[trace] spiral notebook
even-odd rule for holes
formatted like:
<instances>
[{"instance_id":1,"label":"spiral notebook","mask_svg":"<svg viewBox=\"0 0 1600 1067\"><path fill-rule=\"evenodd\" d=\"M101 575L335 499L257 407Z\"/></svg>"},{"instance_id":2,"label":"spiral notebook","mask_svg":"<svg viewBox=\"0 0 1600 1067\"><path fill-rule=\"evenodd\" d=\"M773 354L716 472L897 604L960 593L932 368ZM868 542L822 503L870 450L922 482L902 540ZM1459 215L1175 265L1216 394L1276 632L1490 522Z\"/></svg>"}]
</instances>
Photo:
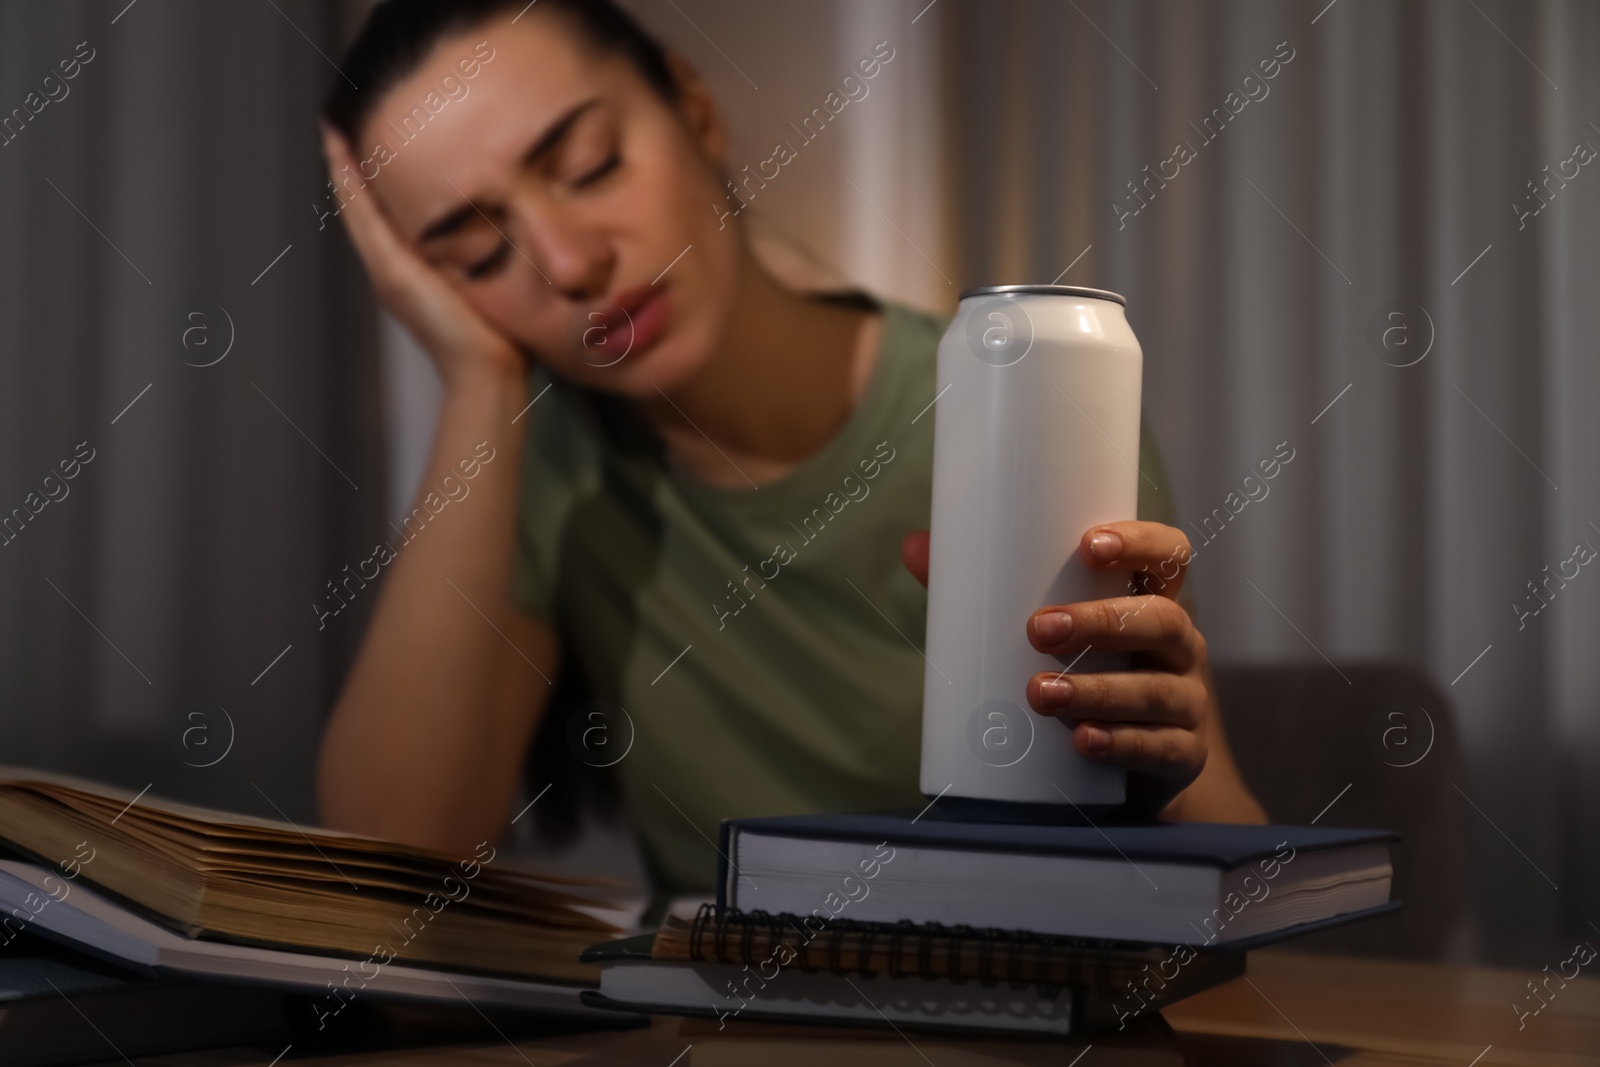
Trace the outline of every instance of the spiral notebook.
<instances>
[{"instance_id":1,"label":"spiral notebook","mask_svg":"<svg viewBox=\"0 0 1600 1067\"><path fill-rule=\"evenodd\" d=\"M804 1021L856 1026L900 1026L949 1031L1083 1035L1121 1027L1165 1005L1245 973L1243 952L1138 948L1013 931L834 921L824 929L808 928L802 916L740 913L706 904L691 921L672 916L656 934L593 946L583 960L601 966L600 991L581 994L585 1004L624 1010L709 1017L720 1021Z\"/></svg>"}]
</instances>

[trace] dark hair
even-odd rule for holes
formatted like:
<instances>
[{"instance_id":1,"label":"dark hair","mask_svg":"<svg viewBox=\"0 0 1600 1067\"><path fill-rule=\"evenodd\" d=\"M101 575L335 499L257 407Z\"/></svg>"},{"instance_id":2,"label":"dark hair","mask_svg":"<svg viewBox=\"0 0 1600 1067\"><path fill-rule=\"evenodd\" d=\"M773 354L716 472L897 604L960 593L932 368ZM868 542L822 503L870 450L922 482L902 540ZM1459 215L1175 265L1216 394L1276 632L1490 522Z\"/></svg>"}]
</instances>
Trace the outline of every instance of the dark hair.
<instances>
[{"instance_id":1,"label":"dark hair","mask_svg":"<svg viewBox=\"0 0 1600 1067\"><path fill-rule=\"evenodd\" d=\"M538 0L535 6L523 0L386 0L376 6L338 63L342 76L335 78L322 110L324 119L351 141L386 93L418 67L441 38L458 33L464 33L512 10L553 11L566 18L587 45L601 52L626 57L651 87L668 100L676 100L680 91L663 46L614 0Z\"/></svg>"}]
</instances>

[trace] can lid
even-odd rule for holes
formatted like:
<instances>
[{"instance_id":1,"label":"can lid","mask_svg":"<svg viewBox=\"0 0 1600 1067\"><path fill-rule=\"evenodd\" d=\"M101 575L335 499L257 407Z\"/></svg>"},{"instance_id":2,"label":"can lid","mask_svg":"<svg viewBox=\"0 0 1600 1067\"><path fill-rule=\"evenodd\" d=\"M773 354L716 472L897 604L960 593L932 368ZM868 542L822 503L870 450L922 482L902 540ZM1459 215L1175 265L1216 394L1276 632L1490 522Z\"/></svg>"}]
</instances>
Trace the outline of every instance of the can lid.
<instances>
[{"instance_id":1,"label":"can lid","mask_svg":"<svg viewBox=\"0 0 1600 1067\"><path fill-rule=\"evenodd\" d=\"M995 285L970 288L961 292L959 299L964 300L970 297L1015 294L1069 296L1108 300L1126 306L1126 298L1120 294L1105 290L1085 287L1038 284L1017 284L1013 285Z\"/></svg>"}]
</instances>

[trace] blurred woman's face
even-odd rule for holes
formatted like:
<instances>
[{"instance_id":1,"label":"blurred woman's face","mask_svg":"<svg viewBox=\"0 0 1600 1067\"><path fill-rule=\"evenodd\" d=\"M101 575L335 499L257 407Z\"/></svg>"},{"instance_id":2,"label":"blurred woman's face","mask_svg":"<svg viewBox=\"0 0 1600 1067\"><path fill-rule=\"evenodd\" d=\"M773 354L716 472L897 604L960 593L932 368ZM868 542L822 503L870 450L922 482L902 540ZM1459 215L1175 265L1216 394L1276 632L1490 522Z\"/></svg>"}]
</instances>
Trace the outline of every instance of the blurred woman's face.
<instances>
[{"instance_id":1,"label":"blurred woman's face","mask_svg":"<svg viewBox=\"0 0 1600 1067\"><path fill-rule=\"evenodd\" d=\"M591 387L651 399L690 378L713 351L729 318L742 249L734 228L720 229L725 135L711 99L691 77L682 104L666 101L625 58L593 52L560 17L530 13L513 24L509 17L441 42L411 76L388 92L351 149L359 161L372 158L380 141L392 150L361 166L365 175L379 172L360 195L374 194L399 233L447 278L484 319L567 379ZM459 66L484 41L477 75L468 81ZM443 83L455 96L430 116L423 98L444 99Z\"/></svg>"}]
</instances>

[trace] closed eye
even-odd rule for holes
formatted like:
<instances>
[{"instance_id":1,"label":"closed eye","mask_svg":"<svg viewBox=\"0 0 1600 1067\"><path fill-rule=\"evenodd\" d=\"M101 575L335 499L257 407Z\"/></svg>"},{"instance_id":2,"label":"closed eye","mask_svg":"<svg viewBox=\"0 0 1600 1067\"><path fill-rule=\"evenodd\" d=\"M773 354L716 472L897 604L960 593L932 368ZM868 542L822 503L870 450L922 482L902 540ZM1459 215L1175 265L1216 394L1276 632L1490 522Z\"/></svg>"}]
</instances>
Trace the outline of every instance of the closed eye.
<instances>
[{"instance_id":1,"label":"closed eye","mask_svg":"<svg viewBox=\"0 0 1600 1067\"><path fill-rule=\"evenodd\" d=\"M571 184L575 188L583 188L595 183L615 170L621 162L619 153L613 152L597 166L574 179Z\"/></svg>"},{"instance_id":2,"label":"closed eye","mask_svg":"<svg viewBox=\"0 0 1600 1067\"><path fill-rule=\"evenodd\" d=\"M509 251L509 243L502 241L490 255L464 268L464 274L469 278L475 280L490 275L499 269L504 263Z\"/></svg>"}]
</instances>

